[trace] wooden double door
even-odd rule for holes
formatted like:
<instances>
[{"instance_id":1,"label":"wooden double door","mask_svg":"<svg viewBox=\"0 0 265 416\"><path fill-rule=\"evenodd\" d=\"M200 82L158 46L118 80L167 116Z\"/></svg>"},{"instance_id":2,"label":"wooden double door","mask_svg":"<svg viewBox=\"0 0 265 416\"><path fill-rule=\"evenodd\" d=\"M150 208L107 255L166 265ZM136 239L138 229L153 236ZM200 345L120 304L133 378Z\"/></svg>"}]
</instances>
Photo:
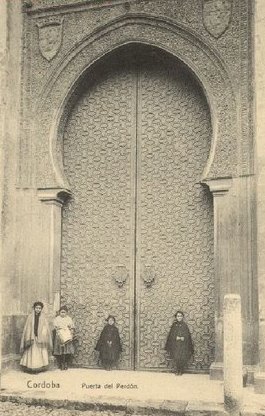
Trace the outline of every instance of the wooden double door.
<instances>
[{"instance_id":1,"label":"wooden double door","mask_svg":"<svg viewBox=\"0 0 265 416\"><path fill-rule=\"evenodd\" d=\"M94 367L98 365L94 351L95 344L109 314L115 315L123 346L120 367L127 369L161 369L166 367L164 345L175 311L182 308L191 330L195 348L195 359L191 366L195 370L207 370L213 357L214 341L213 232L213 215L211 195L199 182L209 154L211 137L211 127L209 111L203 92L195 79L181 63L159 50L142 46L131 45L110 54L84 76L72 100L68 119L65 126L63 148L65 173L70 183L73 196L63 210L62 237L61 301L67 304L75 321L79 338L79 348L76 361L81 366Z\"/></svg>"}]
</instances>

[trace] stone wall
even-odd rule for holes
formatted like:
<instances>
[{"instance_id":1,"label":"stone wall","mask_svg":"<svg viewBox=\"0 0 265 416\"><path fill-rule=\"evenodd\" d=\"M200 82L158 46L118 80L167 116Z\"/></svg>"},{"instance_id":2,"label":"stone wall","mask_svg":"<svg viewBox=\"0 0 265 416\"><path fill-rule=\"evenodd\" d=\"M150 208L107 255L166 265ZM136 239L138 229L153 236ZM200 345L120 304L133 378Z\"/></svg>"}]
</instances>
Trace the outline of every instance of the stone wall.
<instances>
[{"instance_id":1,"label":"stone wall","mask_svg":"<svg viewBox=\"0 0 265 416\"><path fill-rule=\"evenodd\" d=\"M1 29L0 62L1 94L0 117L1 130L0 137L1 169L0 192L1 216L0 223L1 245L0 249L1 253L1 309L3 326L2 331L4 335L1 339L3 339L2 351L4 356L8 355L13 358L19 351L19 341L24 317L21 313L16 256L17 241L16 226L16 179L18 164L18 146L21 127L20 120L21 98L21 85L22 23L21 4L17 1L11 2L3 0L1 6Z\"/></svg>"},{"instance_id":2,"label":"stone wall","mask_svg":"<svg viewBox=\"0 0 265 416\"><path fill-rule=\"evenodd\" d=\"M258 278L259 300L259 361L260 365L259 370L260 372L255 379L255 387L257 392L261 393L265 393L265 345L264 341L265 337L265 305L264 301L265 297L265 211L265 70L265 59L264 55L265 41L265 3L261 0L256 0L255 17L255 99L256 143L256 178L257 200L257 264Z\"/></svg>"}]
</instances>

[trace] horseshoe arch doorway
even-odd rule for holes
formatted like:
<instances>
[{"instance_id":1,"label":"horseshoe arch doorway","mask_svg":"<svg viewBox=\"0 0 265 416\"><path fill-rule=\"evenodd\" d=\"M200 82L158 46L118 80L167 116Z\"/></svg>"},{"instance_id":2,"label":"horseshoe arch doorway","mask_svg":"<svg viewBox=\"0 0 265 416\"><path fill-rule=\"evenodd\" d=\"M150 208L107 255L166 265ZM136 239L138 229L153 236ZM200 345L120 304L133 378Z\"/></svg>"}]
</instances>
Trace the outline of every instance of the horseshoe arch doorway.
<instances>
[{"instance_id":1,"label":"horseshoe arch doorway","mask_svg":"<svg viewBox=\"0 0 265 416\"><path fill-rule=\"evenodd\" d=\"M63 136L63 154L64 168L73 196L63 208L61 272L61 302L67 304L75 321L80 340L76 361L78 366L97 367L94 347L108 313L115 314L123 345L120 368L129 369L165 369L167 365L164 348L166 337L176 309L184 309L195 345L195 359L191 366L191 371L207 371L214 357L214 281L213 258L213 210L211 193L199 183L209 154L212 134L209 108L203 90L191 72L177 59L155 47L131 44L115 50L87 71L73 97Z\"/></svg>"}]
</instances>

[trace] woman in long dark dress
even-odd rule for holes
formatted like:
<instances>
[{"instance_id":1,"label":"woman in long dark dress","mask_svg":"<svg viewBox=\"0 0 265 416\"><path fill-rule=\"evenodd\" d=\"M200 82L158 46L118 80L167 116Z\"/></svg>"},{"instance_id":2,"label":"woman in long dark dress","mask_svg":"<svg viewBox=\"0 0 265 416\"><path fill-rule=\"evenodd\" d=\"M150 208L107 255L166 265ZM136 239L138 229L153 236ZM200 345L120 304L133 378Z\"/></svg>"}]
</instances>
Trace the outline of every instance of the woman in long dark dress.
<instances>
[{"instance_id":1,"label":"woman in long dark dress","mask_svg":"<svg viewBox=\"0 0 265 416\"><path fill-rule=\"evenodd\" d=\"M168 335L165 348L167 352L172 360L174 368L174 372L178 375L182 375L187 364L194 352L192 340L191 335L189 329L187 325L184 321L184 315L182 311L177 311L175 315L175 320L172 325Z\"/></svg>"},{"instance_id":2,"label":"woman in long dark dress","mask_svg":"<svg viewBox=\"0 0 265 416\"><path fill-rule=\"evenodd\" d=\"M96 351L99 351L99 358L102 365L105 369L110 370L113 366L117 366L118 361L122 350L120 338L118 329L115 325L115 316L109 315L107 319L107 323L103 329L101 333L98 341L95 348Z\"/></svg>"}]
</instances>

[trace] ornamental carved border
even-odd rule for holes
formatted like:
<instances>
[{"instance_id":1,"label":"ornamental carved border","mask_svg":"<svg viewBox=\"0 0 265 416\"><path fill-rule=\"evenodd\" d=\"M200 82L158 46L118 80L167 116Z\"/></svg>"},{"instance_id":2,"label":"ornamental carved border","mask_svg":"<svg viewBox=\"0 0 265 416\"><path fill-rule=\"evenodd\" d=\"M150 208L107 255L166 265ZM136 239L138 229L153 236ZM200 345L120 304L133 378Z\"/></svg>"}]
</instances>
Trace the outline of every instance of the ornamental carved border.
<instances>
[{"instance_id":1,"label":"ornamental carved border","mask_svg":"<svg viewBox=\"0 0 265 416\"><path fill-rule=\"evenodd\" d=\"M228 177L235 175L237 170L236 148L237 120L237 103L227 68L215 50L194 32L182 25L176 23L169 19L163 19L157 16L149 16L148 15L128 15L114 20L98 29L85 38L69 52L53 71L47 83L40 94L33 119L33 134L38 145L37 176L37 188L53 188L60 187L69 189L69 184L64 176L63 167L58 144L62 138L64 126L64 121L67 116L68 106L80 80L91 65L116 49L127 44L137 43L155 46L169 53L186 64L200 82L207 98L211 114L213 133L211 149L207 164L204 168L202 180L209 178Z\"/></svg>"}]
</instances>

